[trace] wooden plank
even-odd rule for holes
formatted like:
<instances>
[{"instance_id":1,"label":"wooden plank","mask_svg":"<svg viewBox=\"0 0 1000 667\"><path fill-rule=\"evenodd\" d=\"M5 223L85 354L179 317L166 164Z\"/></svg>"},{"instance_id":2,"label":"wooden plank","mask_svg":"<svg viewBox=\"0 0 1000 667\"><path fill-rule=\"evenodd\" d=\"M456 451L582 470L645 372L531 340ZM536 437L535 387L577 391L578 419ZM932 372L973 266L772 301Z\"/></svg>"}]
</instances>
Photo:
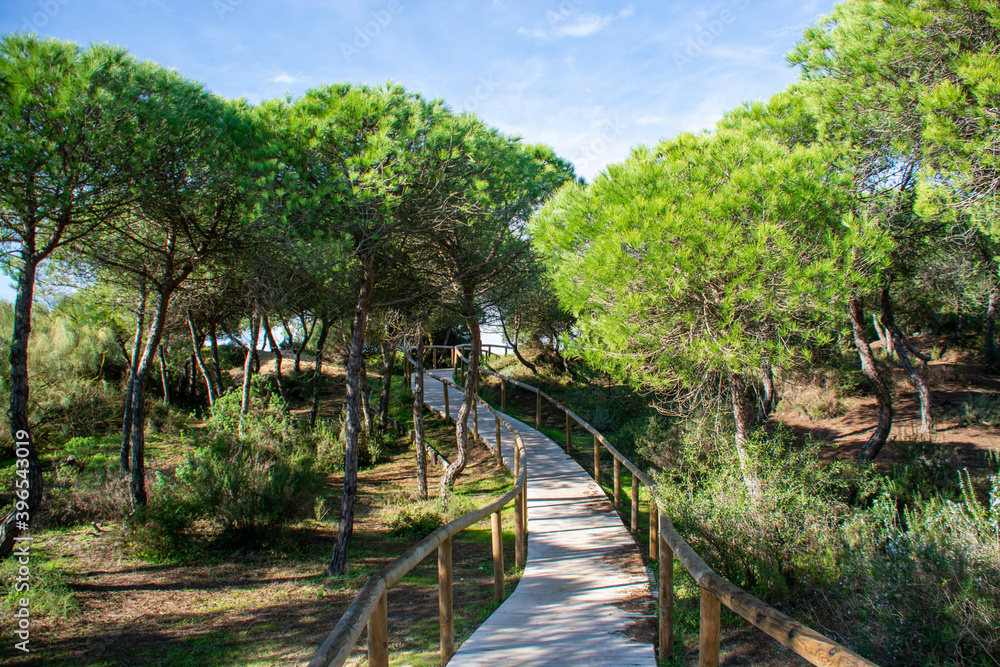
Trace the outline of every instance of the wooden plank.
<instances>
[{"instance_id":1,"label":"wooden plank","mask_svg":"<svg viewBox=\"0 0 1000 667\"><path fill-rule=\"evenodd\" d=\"M498 603L503 601L505 597L505 589L504 576L502 518L501 512L498 511L491 515L492 550L494 571L494 580L495 598Z\"/></svg>"},{"instance_id":2,"label":"wooden plank","mask_svg":"<svg viewBox=\"0 0 1000 667\"><path fill-rule=\"evenodd\" d=\"M620 460L615 456L614 463L614 480L613 499L615 510L621 512L621 504L620 500L621 494L621 474L620 467L621 469Z\"/></svg>"},{"instance_id":3,"label":"wooden plank","mask_svg":"<svg viewBox=\"0 0 1000 667\"><path fill-rule=\"evenodd\" d=\"M638 521L639 515L639 479L634 475L632 476L631 493L631 527L630 531L637 540L639 536L639 525Z\"/></svg>"},{"instance_id":4,"label":"wooden plank","mask_svg":"<svg viewBox=\"0 0 1000 667\"><path fill-rule=\"evenodd\" d=\"M599 486L601 484L600 451L600 443L596 435L594 438L594 479Z\"/></svg>"},{"instance_id":5,"label":"wooden plank","mask_svg":"<svg viewBox=\"0 0 1000 667\"><path fill-rule=\"evenodd\" d=\"M448 537L438 547L439 608L439 629L441 664L446 664L455 653L455 644L453 606L452 538Z\"/></svg>"},{"instance_id":6,"label":"wooden plank","mask_svg":"<svg viewBox=\"0 0 1000 667\"><path fill-rule=\"evenodd\" d=\"M648 505L649 511L649 560L658 560L658 547L659 543L658 536L658 513L655 499L651 497Z\"/></svg>"},{"instance_id":7,"label":"wooden plank","mask_svg":"<svg viewBox=\"0 0 1000 667\"><path fill-rule=\"evenodd\" d=\"M673 642L673 620L674 610L673 577L674 558L672 549L661 536L659 548L660 557L659 564L659 581L658 634L660 651L659 660L663 661L672 656Z\"/></svg>"},{"instance_id":8,"label":"wooden plank","mask_svg":"<svg viewBox=\"0 0 1000 667\"><path fill-rule=\"evenodd\" d=\"M565 416L566 428L566 439L567 437L566 451L568 455L572 456L572 421L568 412Z\"/></svg>"},{"instance_id":9,"label":"wooden plank","mask_svg":"<svg viewBox=\"0 0 1000 667\"><path fill-rule=\"evenodd\" d=\"M383 592L368 622L368 667L388 667L389 662L388 643L387 608L387 595Z\"/></svg>"},{"instance_id":10,"label":"wooden plank","mask_svg":"<svg viewBox=\"0 0 1000 667\"><path fill-rule=\"evenodd\" d=\"M721 622L721 605L720 600L702 587L701 595L699 646L699 667L719 667L720 626Z\"/></svg>"},{"instance_id":11,"label":"wooden plank","mask_svg":"<svg viewBox=\"0 0 1000 667\"><path fill-rule=\"evenodd\" d=\"M446 422L450 417L449 391L447 383L443 384L444 396L445 410L445 414Z\"/></svg>"},{"instance_id":12,"label":"wooden plank","mask_svg":"<svg viewBox=\"0 0 1000 667\"><path fill-rule=\"evenodd\" d=\"M496 446L494 452L496 461L498 465L503 465L501 442L501 423L497 418L495 421L495 440Z\"/></svg>"},{"instance_id":13,"label":"wooden plank","mask_svg":"<svg viewBox=\"0 0 1000 667\"><path fill-rule=\"evenodd\" d=\"M526 561L524 519L524 504L522 501L522 493L515 498L515 566L522 569L525 565ZM521 457L521 451L516 446L514 460L515 475L519 478L522 472Z\"/></svg>"}]
</instances>

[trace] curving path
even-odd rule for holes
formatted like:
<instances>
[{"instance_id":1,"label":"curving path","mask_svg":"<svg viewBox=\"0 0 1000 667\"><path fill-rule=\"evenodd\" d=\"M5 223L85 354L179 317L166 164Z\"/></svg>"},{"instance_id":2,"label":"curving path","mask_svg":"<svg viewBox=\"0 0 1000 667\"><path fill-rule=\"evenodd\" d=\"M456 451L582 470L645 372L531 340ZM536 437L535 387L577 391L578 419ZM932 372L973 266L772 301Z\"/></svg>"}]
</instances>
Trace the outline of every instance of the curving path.
<instances>
[{"instance_id":1,"label":"curving path","mask_svg":"<svg viewBox=\"0 0 1000 667\"><path fill-rule=\"evenodd\" d=\"M602 490L579 465L545 435L511 418L521 435L527 451L529 539L525 571L515 591L459 648L449 666L549 665L655 666L652 626L651 581L635 543ZM452 369L428 371L425 383L425 403L440 414L444 414L443 385L430 377L451 377ZM478 410L479 432L493 448L495 444L495 420L487 409ZM505 460L513 467L513 437L503 428L501 448ZM455 418L463 394L449 387L450 417Z\"/></svg>"}]
</instances>

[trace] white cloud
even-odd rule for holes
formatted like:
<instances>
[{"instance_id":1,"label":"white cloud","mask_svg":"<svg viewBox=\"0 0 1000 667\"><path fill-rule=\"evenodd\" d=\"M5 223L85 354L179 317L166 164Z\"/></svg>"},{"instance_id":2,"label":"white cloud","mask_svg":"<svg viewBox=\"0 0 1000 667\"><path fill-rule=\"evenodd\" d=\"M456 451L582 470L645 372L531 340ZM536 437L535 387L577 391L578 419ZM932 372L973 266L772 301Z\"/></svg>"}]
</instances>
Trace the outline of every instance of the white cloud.
<instances>
[{"instance_id":1,"label":"white cloud","mask_svg":"<svg viewBox=\"0 0 1000 667\"><path fill-rule=\"evenodd\" d=\"M567 16L550 12L549 19L550 27L546 29L530 29L522 27L517 30L519 34L539 39L556 39L568 37L580 38L589 36L599 32L615 20L629 18L634 15L635 11L634 5L629 4L616 15L601 15L593 13L579 13Z\"/></svg>"},{"instance_id":2,"label":"white cloud","mask_svg":"<svg viewBox=\"0 0 1000 667\"><path fill-rule=\"evenodd\" d=\"M275 83L288 84L294 83L301 78L298 76L293 76L284 72L267 80Z\"/></svg>"},{"instance_id":3,"label":"white cloud","mask_svg":"<svg viewBox=\"0 0 1000 667\"><path fill-rule=\"evenodd\" d=\"M649 115L643 115L642 117L636 118L634 122L639 125L651 125L663 123L667 120L661 116Z\"/></svg>"}]
</instances>

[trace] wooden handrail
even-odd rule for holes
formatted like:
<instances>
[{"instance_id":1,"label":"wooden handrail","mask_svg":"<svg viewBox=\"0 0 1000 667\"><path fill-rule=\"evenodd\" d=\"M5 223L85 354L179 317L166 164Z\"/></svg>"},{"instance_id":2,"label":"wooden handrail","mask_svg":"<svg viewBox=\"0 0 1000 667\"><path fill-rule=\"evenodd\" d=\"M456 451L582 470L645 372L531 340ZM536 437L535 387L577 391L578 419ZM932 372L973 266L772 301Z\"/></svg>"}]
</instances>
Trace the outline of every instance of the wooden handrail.
<instances>
[{"instance_id":1,"label":"wooden handrail","mask_svg":"<svg viewBox=\"0 0 1000 667\"><path fill-rule=\"evenodd\" d=\"M482 403L513 435L519 464L513 472L516 478L514 487L494 502L462 516L438 528L368 579L309 663L309 667L336 667L343 665L365 628L373 619L373 615L384 605L386 592L434 551L439 549L439 559L443 550L450 555L450 540L460 532L500 511L513 500L516 504L521 524L526 523L526 515L523 511L527 479L527 458L523 441L517 431L506 417L476 396L475 400ZM387 654L376 647L369 646L369 664L387 664ZM369 632L370 642L374 633L379 642L386 641L384 634L384 614L380 613L379 633ZM526 525L517 525L516 529L517 539L524 540ZM459 388L452 380L434 378L447 385ZM442 628L442 639L450 635L451 629ZM493 520L491 527L494 531L500 522ZM442 664L446 663L450 655L442 655ZM410 363L415 364L404 349L404 354ZM446 654L450 650L443 642L442 649ZM516 544L519 553L523 554L524 547ZM445 568L439 561L439 572ZM492 556L495 562L496 554L494 549Z\"/></svg>"},{"instance_id":2,"label":"wooden handrail","mask_svg":"<svg viewBox=\"0 0 1000 667\"><path fill-rule=\"evenodd\" d=\"M702 621L699 664L705 667L718 664L719 617L718 604L723 604L777 641L814 665L841 667L878 667L875 664L777 610L736 586L713 571L674 529L670 517L659 511L652 490L655 485L650 478L609 443L600 432L562 403L539 389L481 366L484 372L532 392L546 399L594 436L595 440L611 453L615 461L616 482L619 464L624 466L633 474L632 525L634 533L638 510L636 480L651 490L650 494L651 534L654 529L659 535L650 535L650 558L654 560L653 540L657 542L661 576L659 634L662 660L671 655L673 640L673 571L669 564L676 556L702 589ZM600 485L599 458L595 455L595 478ZM468 360L461 352L461 346L456 346L458 357L468 364ZM618 505L618 487L616 483L615 499L616 509Z\"/></svg>"}]
</instances>

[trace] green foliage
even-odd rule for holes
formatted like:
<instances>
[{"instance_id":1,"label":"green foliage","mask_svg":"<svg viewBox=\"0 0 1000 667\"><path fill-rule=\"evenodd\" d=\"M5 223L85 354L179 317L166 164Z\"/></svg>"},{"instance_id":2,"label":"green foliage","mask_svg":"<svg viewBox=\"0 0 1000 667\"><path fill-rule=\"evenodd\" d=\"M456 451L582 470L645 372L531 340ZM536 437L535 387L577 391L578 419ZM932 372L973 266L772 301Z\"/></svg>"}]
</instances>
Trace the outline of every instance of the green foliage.
<instances>
[{"instance_id":1,"label":"green foliage","mask_svg":"<svg viewBox=\"0 0 1000 667\"><path fill-rule=\"evenodd\" d=\"M440 513L432 507L419 506L401 507L391 518L389 524L391 534L409 538L415 541L422 539L445 523Z\"/></svg>"},{"instance_id":2,"label":"green foliage","mask_svg":"<svg viewBox=\"0 0 1000 667\"><path fill-rule=\"evenodd\" d=\"M943 489L956 492L952 500L933 490L934 471L913 451L897 471L883 476L873 469L821 462L816 448L795 449L785 435L755 437L746 448L761 483L759 499L751 499L740 475L739 463L728 442L711 443L683 431L668 442L657 494L679 530L714 569L734 583L770 601L784 600L792 616L823 627L832 635L881 665L948 664L990 664L986 657L1000 650L1000 498L1000 476L994 476L978 487L967 473Z\"/></svg>"},{"instance_id":3,"label":"green foliage","mask_svg":"<svg viewBox=\"0 0 1000 667\"><path fill-rule=\"evenodd\" d=\"M960 406L961 420L964 425L974 425L990 427L1000 426L1000 396L987 393L978 393L970 396Z\"/></svg>"},{"instance_id":4,"label":"green foliage","mask_svg":"<svg viewBox=\"0 0 1000 667\"><path fill-rule=\"evenodd\" d=\"M63 559L55 558L36 547L32 547L29 566L30 574L27 582L17 582L20 565L16 558L6 558L0 565L0 580L10 584L5 595L0 601L0 607L9 619L12 612L20 608L19 599L28 598L31 618L66 619L76 616L79 612L79 606L75 599L63 573L66 563ZM17 585L26 583L30 588L26 591L18 590Z\"/></svg>"}]
</instances>

